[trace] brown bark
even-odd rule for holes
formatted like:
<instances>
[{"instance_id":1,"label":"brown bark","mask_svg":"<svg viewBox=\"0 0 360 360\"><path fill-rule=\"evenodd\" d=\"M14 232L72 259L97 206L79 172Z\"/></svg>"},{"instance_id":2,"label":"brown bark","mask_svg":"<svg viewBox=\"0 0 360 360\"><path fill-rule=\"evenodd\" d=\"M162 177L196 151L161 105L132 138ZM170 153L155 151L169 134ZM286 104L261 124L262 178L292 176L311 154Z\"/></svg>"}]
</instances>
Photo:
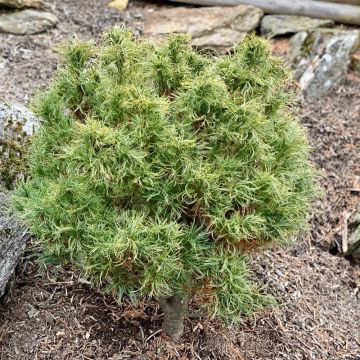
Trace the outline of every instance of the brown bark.
<instances>
[{"instance_id":1,"label":"brown bark","mask_svg":"<svg viewBox=\"0 0 360 360\"><path fill-rule=\"evenodd\" d=\"M169 297L160 297L159 301L161 308L164 313L163 329L167 336L168 336L174 341L178 341L183 334L184 326L184 320L185 314L187 310L189 301L189 296L183 295L176 295Z\"/></svg>"},{"instance_id":2,"label":"brown bark","mask_svg":"<svg viewBox=\"0 0 360 360\"><path fill-rule=\"evenodd\" d=\"M346 4L334 3L318 1L302 0L238 0L170 0L173 2L207 6L225 6L248 5L252 5L261 8L266 13L284 15L295 15L306 16L315 18L330 19L340 23L358 25L360 25L360 7Z\"/></svg>"}]
</instances>

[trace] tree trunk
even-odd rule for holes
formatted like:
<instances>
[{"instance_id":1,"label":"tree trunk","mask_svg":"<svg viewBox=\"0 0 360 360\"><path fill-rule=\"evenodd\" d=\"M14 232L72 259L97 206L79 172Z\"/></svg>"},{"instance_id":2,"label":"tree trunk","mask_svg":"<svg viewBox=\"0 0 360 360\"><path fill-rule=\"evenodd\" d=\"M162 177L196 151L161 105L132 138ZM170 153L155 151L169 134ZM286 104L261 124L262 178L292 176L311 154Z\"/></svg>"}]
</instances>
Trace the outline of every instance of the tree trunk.
<instances>
[{"instance_id":1,"label":"tree trunk","mask_svg":"<svg viewBox=\"0 0 360 360\"><path fill-rule=\"evenodd\" d=\"M160 297L159 301L161 308L164 313L163 329L170 338L175 341L179 340L183 333L184 327L184 320L185 314L187 310L189 301L189 296L179 295L175 295L170 297Z\"/></svg>"},{"instance_id":2,"label":"tree trunk","mask_svg":"<svg viewBox=\"0 0 360 360\"><path fill-rule=\"evenodd\" d=\"M223 0L170 0L173 2L207 6L225 6L248 5L252 5L261 8L266 13L284 15L298 15L311 17L315 18L330 19L340 23L358 25L360 25L360 7L351 5L318 1L302 0Z\"/></svg>"},{"instance_id":3,"label":"tree trunk","mask_svg":"<svg viewBox=\"0 0 360 360\"><path fill-rule=\"evenodd\" d=\"M360 6L360 0L320 0L318 1L328 2L344 4L347 4Z\"/></svg>"}]
</instances>

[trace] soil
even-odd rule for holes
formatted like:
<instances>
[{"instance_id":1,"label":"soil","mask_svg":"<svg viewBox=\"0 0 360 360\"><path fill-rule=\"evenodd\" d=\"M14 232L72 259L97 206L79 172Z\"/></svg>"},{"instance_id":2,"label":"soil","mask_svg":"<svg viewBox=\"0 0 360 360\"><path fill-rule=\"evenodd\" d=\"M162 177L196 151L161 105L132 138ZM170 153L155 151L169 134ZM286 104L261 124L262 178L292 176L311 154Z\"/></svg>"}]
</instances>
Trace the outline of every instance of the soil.
<instances>
[{"instance_id":1,"label":"soil","mask_svg":"<svg viewBox=\"0 0 360 360\"><path fill-rule=\"evenodd\" d=\"M41 267L35 263L36 250L31 243L20 264L10 297L0 312L0 360L28 360L127 359L150 360L155 359L284 360L360 360L360 269L338 255L342 245L342 230L346 224L346 218L354 212L360 200L360 76L350 72L345 84L335 89L327 96L302 105L299 112L299 117L308 130L314 161L323 174L320 183L323 193L315 204L309 233L295 240L293 244L283 249L271 249L253 256L251 263L255 281L263 287L264 291L276 297L279 304L275 309L268 309L244 319L241 326L225 325L220 321L196 315L196 301L191 304L183 340L177 344L170 343L160 330L162 315L156 303L151 298L134 305L126 301L119 306L112 298L93 288L72 269L61 269L53 266ZM8 100L16 100L26 105L39 88L46 86L57 65L56 45L74 35L84 38L94 38L108 26L125 24L140 33L144 8L158 5L132 0L128 10L120 12L106 8L107 0L52 0L46 6L61 19L57 27L43 34L27 36L0 35L0 96ZM282 38L280 43L275 41L275 50L286 56L287 42Z\"/></svg>"}]
</instances>

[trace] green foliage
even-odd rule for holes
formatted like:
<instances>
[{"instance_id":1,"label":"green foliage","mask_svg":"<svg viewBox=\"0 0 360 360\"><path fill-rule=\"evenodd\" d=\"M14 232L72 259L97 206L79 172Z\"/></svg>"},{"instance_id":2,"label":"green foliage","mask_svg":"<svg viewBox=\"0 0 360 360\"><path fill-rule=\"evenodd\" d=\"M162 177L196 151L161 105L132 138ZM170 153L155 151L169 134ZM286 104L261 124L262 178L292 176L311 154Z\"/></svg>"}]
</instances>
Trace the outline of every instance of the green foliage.
<instances>
[{"instance_id":1,"label":"green foliage","mask_svg":"<svg viewBox=\"0 0 360 360\"><path fill-rule=\"evenodd\" d=\"M246 251L261 245L283 242L306 227L310 201L314 194L314 172L308 160L309 150L304 131L291 115L292 96L287 91L289 73L280 60L270 55L268 42L256 37L249 37L230 54L212 59L192 50L186 35L172 35L161 45L135 40L130 32L116 27L105 33L98 44L75 41L62 48L64 64L58 71L49 90L35 103L35 111L44 124L32 141L29 161L30 179L18 187L15 202L47 254L63 262L70 262L87 273L94 281L120 297L125 294L135 298L142 295L164 296L180 293L196 293L217 314L229 319L237 318L240 313L247 314L267 301L251 284L246 268Z\"/></svg>"}]
</instances>

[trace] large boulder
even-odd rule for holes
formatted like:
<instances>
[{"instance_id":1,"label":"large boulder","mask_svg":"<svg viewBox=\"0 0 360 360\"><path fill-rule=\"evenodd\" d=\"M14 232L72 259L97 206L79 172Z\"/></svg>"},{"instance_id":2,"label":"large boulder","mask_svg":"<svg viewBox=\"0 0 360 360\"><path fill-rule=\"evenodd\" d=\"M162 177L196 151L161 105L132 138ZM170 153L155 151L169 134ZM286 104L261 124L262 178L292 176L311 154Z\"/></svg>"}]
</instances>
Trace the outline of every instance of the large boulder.
<instances>
[{"instance_id":1,"label":"large boulder","mask_svg":"<svg viewBox=\"0 0 360 360\"><path fill-rule=\"evenodd\" d=\"M54 14L47 12L27 9L4 15L0 16L0 32L10 33L19 35L34 34L40 33L50 28L55 26L58 22L57 18Z\"/></svg>"},{"instance_id":2,"label":"large boulder","mask_svg":"<svg viewBox=\"0 0 360 360\"><path fill-rule=\"evenodd\" d=\"M306 98L316 98L326 93L336 85L342 82L346 74L351 62L351 54L355 51L359 44L359 31L355 30L345 31L346 30L318 29L305 32L300 32L293 36L290 41L290 60L294 69L294 76L299 82L302 94Z\"/></svg>"},{"instance_id":3,"label":"large boulder","mask_svg":"<svg viewBox=\"0 0 360 360\"><path fill-rule=\"evenodd\" d=\"M42 0L0 0L0 6L4 6L14 8L20 8L18 9L30 7L35 8L41 8L44 4Z\"/></svg>"},{"instance_id":4,"label":"large boulder","mask_svg":"<svg viewBox=\"0 0 360 360\"><path fill-rule=\"evenodd\" d=\"M334 20L319 19L315 19L307 17L302 16L284 15L267 15L262 18L261 25L261 34L269 38L281 35L292 34L302 31L305 31L317 28L324 27L329 27L334 25Z\"/></svg>"},{"instance_id":5,"label":"large boulder","mask_svg":"<svg viewBox=\"0 0 360 360\"><path fill-rule=\"evenodd\" d=\"M155 39L163 39L167 33L188 33L192 38L193 45L203 48L209 48L221 52L230 49L233 45L242 41L245 34L257 28L263 15L262 10L253 6L241 5L233 7L210 7L198 8L178 7L147 12L145 16L144 27L144 36Z\"/></svg>"},{"instance_id":6,"label":"large boulder","mask_svg":"<svg viewBox=\"0 0 360 360\"><path fill-rule=\"evenodd\" d=\"M20 257L24 251L28 234L26 227L10 210L9 192L0 186L0 301L2 303L7 294L10 280L13 274Z\"/></svg>"},{"instance_id":7,"label":"large boulder","mask_svg":"<svg viewBox=\"0 0 360 360\"><path fill-rule=\"evenodd\" d=\"M29 138L39 126L39 121L34 115L34 114L25 107L17 103L12 102L8 103L0 99L0 183L4 183L6 187L10 187L14 181L22 177L25 170L24 157L26 152L26 148Z\"/></svg>"}]
</instances>

